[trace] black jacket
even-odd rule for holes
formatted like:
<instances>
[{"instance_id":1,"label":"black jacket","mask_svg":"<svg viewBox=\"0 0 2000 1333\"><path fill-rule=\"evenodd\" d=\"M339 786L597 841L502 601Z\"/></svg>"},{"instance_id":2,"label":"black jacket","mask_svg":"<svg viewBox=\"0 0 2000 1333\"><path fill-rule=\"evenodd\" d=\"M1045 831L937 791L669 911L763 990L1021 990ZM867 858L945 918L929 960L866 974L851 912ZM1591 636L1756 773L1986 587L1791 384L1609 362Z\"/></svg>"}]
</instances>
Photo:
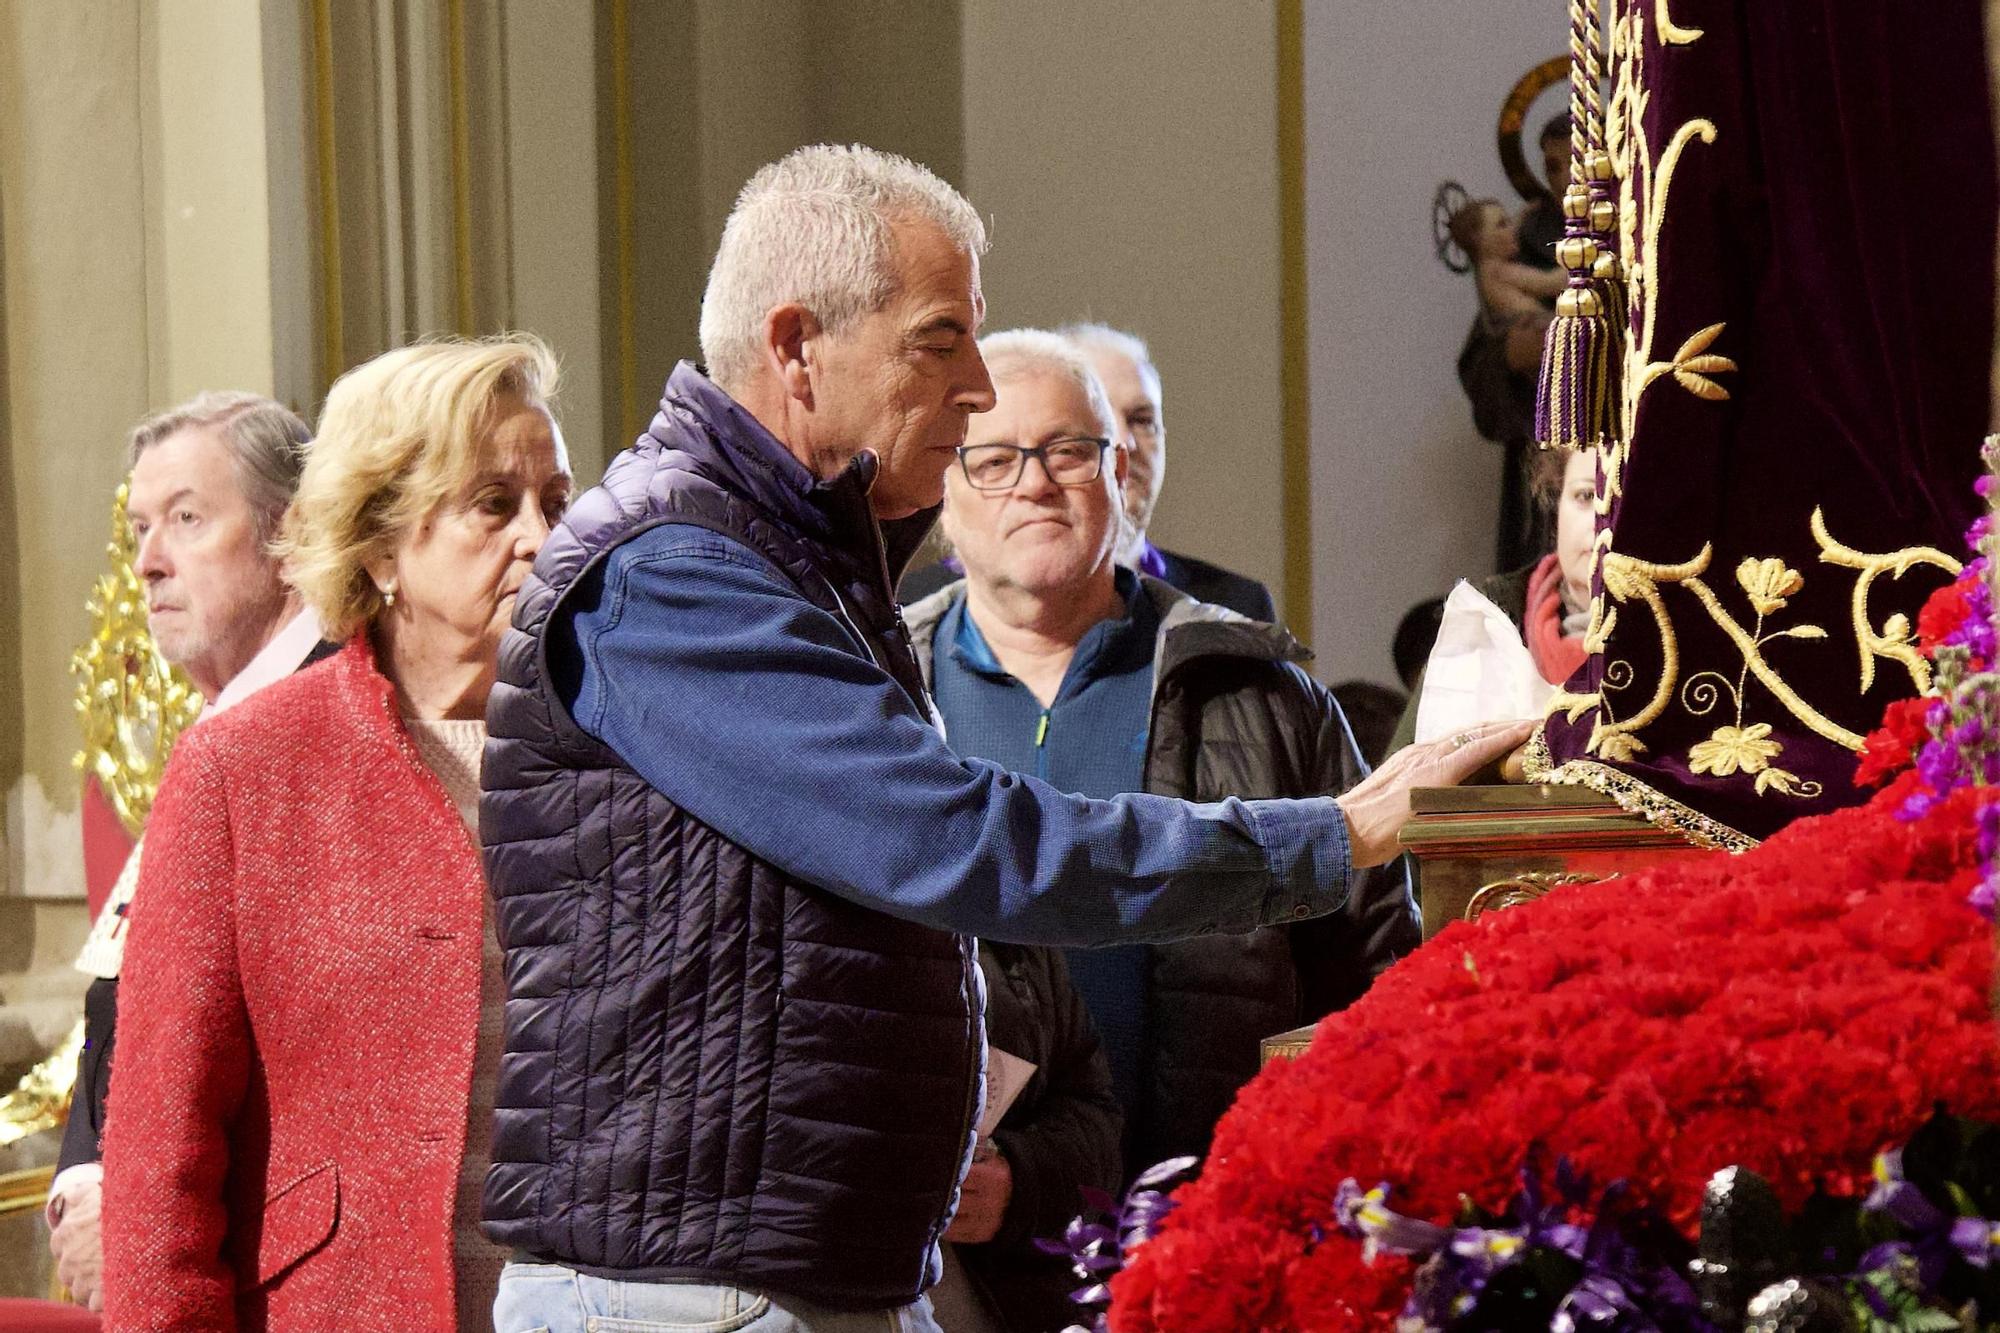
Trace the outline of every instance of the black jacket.
<instances>
[{"instance_id":1,"label":"black jacket","mask_svg":"<svg viewBox=\"0 0 2000 1333\"><path fill-rule=\"evenodd\" d=\"M1163 581L1199 601L1224 607L1250 619L1275 625L1280 623L1271 593L1263 583L1199 558L1156 547L1164 563Z\"/></svg>"},{"instance_id":2,"label":"black jacket","mask_svg":"<svg viewBox=\"0 0 2000 1333\"><path fill-rule=\"evenodd\" d=\"M1067 1296L1078 1285L1067 1260L1037 1251L1034 1237L1060 1237L1069 1220L1085 1210L1084 1187L1115 1194L1121 1179L1120 1137L1123 1121L1113 1092L1109 1067L1081 999L1070 982L1060 950L982 940L978 955L987 990L986 1028L989 1045L1039 1066L993 1135L1012 1172L1013 1192L999 1232L991 1242L956 1247L961 1262L1014 1333L1050 1333L1080 1320L1080 1310Z\"/></svg>"},{"instance_id":3,"label":"black jacket","mask_svg":"<svg viewBox=\"0 0 2000 1333\"><path fill-rule=\"evenodd\" d=\"M1345 910L1314 921L1239 935L1215 935L1151 946L1152 1040L1143 1104L1127 1110L1125 1168L1128 1176L1168 1157L1205 1152L1214 1124L1258 1066L1260 1040L1351 1004L1389 964L1421 942L1420 924L1406 878L1398 863L1360 875ZM1190 598L1157 579L1141 581L1160 611L1143 789L1150 793L1194 800L1289 798L1338 794L1368 772L1332 695L1297 664L1310 655L1287 631ZM929 680L934 631L963 586L956 583L907 609L913 642Z\"/></svg>"}]
</instances>

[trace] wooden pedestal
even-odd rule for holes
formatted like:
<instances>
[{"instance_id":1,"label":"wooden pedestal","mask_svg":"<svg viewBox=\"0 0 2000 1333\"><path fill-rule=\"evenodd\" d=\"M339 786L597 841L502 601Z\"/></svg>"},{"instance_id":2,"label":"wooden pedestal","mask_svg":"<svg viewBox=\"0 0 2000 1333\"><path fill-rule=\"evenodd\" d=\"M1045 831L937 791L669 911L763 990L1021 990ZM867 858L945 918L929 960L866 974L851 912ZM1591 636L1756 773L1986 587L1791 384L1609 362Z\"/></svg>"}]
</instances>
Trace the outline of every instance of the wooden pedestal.
<instances>
[{"instance_id":1,"label":"wooden pedestal","mask_svg":"<svg viewBox=\"0 0 2000 1333\"><path fill-rule=\"evenodd\" d=\"M1399 837L1409 853L1427 940L1452 923L1536 899L1562 885L1601 881L1677 858L1715 854L1625 811L1609 798L1581 786L1497 785L1415 790L1412 794L1413 817ZM1264 1040L1263 1060L1296 1057L1309 1045L1313 1029L1308 1026Z\"/></svg>"}]
</instances>

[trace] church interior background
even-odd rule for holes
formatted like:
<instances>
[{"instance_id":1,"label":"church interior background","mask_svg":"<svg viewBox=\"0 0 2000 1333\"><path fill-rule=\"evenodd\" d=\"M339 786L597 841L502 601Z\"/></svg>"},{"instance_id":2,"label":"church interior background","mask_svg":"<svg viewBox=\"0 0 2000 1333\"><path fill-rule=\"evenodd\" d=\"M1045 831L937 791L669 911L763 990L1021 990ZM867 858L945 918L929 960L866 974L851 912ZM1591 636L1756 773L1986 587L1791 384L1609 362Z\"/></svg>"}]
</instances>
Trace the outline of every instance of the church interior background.
<instances>
[{"instance_id":1,"label":"church interior background","mask_svg":"<svg viewBox=\"0 0 2000 1333\"><path fill-rule=\"evenodd\" d=\"M535 329L563 359L560 413L579 479L587 484L644 423L665 370L693 350L701 283L735 190L755 167L804 142L861 141L924 161L974 200L994 234L985 279L991 328L1093 318L1146 331L1173 399L1174 473L1154 528L1162 540L1263 579L1325 680L1395 680L1388 645L1403 610L1491 563L1502 454L1473 430L1453 365L1470 308L1466 281L1438 265L1426 210L1437 180L1515 200L1495 145L1495 111L1526 74L1566 55L1568 16L1548 0L1411 5L1305 0L618 0L0 0L0 740L0 1090L56 1049L72 1029L84 980L68 968L88 926L74 653L89 642L128 426L149 411L220 384L269 394L310 414L340 372L418 333ZM45 1294L49 1280L32 1213L0 1190L0 1294ZM1563 107L1563 87L1534 85L1513 133ZM0 1177L43 1166L33 1137L0 1150ZM1594 721L1589 735L1543 763L1606 759ZM1992 243L1952 261L1991 273Z\"/></svg>"}]
</instances>

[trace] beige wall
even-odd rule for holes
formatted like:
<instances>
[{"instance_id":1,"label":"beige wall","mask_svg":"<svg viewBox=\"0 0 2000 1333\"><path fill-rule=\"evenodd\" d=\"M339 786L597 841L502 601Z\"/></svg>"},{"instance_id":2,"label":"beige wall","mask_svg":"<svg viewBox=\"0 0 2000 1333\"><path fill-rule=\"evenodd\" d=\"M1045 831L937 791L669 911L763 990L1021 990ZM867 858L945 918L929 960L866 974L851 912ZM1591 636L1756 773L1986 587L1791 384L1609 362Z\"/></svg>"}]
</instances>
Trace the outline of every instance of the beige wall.
<instances>
[{"instance_id":1,"label":"beige wall","mask_svg":"<svg viewBox=\"0 0 2000 1333\"><path fill-rule=\"evenodd\" d=\"M1271 0L1219 6L1207 0L964 0L965 187L991 225L993 248L984 276L990 328L1094 318L1137 331L1150 341L1164 380L1170 469L1152 534L1162 544L1220 562L1269 583L1282 603L1281 444L1278 295L1281 280L1276 109L1276 13Z\"/></svg>"},{"instance_id":2,"label":"beige wall","mask_svg":"<svg viewBox=\"0 0 2000 1333\"><path fill-rule=\"evenodd\" d=\"M506 0L504 10L507 183L509 195L512 325L538 332L556 349L562 365L559 414L577 474L595 480L605 460L604 327L598 280L600 270L597 142L596 32L591 8L565 0Z\"/></svg>"},{"instance_id":3,"label":"beige wall","mask_svg":"<svg viewBox=\"0 0 2000 1333\"><path fill-rule=\"evenodd\" d=\"M148 344L153 404L164 405L220 385L268 394L274 391L271 231L266 168L262 25L258 0L207 0L185 5L152 0L143 7L152 74L146 90L156 113L141 118L146 144L148 263Z\"/></svg>"},{"instance_id":4,"label":"beige wall","mask_svg":"<svg viewBox=\"0 0 2000 1333\"><path fill-rule=\"evenodd\" d=\"M1394 682L1391 643L1400 616L1418 601L1447 593L1456 579L1492 572L1501 450L1477 435L1454 365L1477 305L1470 278L1448 272L1435 257L1427 220L1432 193L1446 177L1461 181L1471 193L1520 202L1503 177L1493 139L1499 106L1514 82L1533 66L1565 49L1567 27L1560 9L1541 0L1494 0L1457 7L1449 24L1421 5L1385 6L1360 0L1310 0L1305 7L1307 201L1316 635L1319 674L1331 682L1352 676ZM1530 115L1529 139L1563 102L1557 91Z\"/></svg>"},{"instance_id":5,"label":"beige wall","mask_svg":"<svg viewBox=\"0 0 2000 1333\"><path fill-rule=\"evenodd\" d=\"M618 124L601 98L599 127L601 248L606 258L607 380L619 379L618 310L622 299L633 309L629 384L610 420L624 427L607 452L622 448L651 415L666 377L678 359L698 357L699 303L710 261L735 196L755 169L804 143L859 141L920 160L956 183L961 176L960 20L957 5L936 0L850 0L832 7L803 0L688 0L665 5L626 0L629 101L624 136L630 147L630 274L622 277L618 263ZM614 76L608 51L599 61L607 90ZM615 9L617 0L599 0L601 10ZM597 31L608 43L608 16Z\"/></svg>"},{"instance_id":6,"label":"beige wall","mask_svg":"<svg viewBox=\"0 0 2000 1333\"><path fill-rule=\"evenodd\" d=\"M124 474L124 437L138 417L211 386L273 392L278 324L305 316L274 304L264 85L265 18L257 0L93 0L72 4L0 0L0 249L4 249L8 535L6 638L18 646L0 661L0 724L7 732L0 773L8 788L5 883L15 892L74 894L82 889L76 827L77 779L70 762L78 744L67 658L88 631L85 600L104 563L113 495Z\"/></svg>"},{"instance_id":7,"label":"beige wall","mask_svg":"<svg viewBox=\"0 0 2000 1333\"><path fill-rule=\"evenodd\" d=\"M0 0L0 249L4 249L6 376L5 459L13 510L5 515L17 556L1 572L19 616L2 631L21 645L0 688L0 726L10 731L19 763L4 774L9 810L4 854L10 891L81 892L71 757L78 743L65 665L85 630L84 600L102 561L112 495L123 474L122 437L149 402L147 214L141 144L145 83L140 9L124 0L66 4Z\"/></svg>"}]
</instances>

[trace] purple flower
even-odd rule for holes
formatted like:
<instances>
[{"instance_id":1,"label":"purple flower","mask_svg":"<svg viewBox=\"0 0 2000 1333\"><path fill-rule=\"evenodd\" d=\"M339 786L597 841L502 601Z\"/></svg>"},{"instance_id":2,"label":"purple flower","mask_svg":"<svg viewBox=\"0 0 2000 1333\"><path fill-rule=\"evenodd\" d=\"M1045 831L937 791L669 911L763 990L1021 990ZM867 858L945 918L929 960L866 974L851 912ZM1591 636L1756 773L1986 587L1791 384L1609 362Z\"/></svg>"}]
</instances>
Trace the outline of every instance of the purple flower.
<instances>
[{"instance_id":1,"label":"purple flower","mask_svg":"<svg viewBox=\"0 0 2000 1333\"><path fill-rule=\"evenodd\" d=\"M1984 1270L1995 1257L2000 1257L2000 1224L1984 1218L1959 1218L1954 1221L1949 1230L1949 1242L1969 1264Z\"/></svg>"}]
</instances>

